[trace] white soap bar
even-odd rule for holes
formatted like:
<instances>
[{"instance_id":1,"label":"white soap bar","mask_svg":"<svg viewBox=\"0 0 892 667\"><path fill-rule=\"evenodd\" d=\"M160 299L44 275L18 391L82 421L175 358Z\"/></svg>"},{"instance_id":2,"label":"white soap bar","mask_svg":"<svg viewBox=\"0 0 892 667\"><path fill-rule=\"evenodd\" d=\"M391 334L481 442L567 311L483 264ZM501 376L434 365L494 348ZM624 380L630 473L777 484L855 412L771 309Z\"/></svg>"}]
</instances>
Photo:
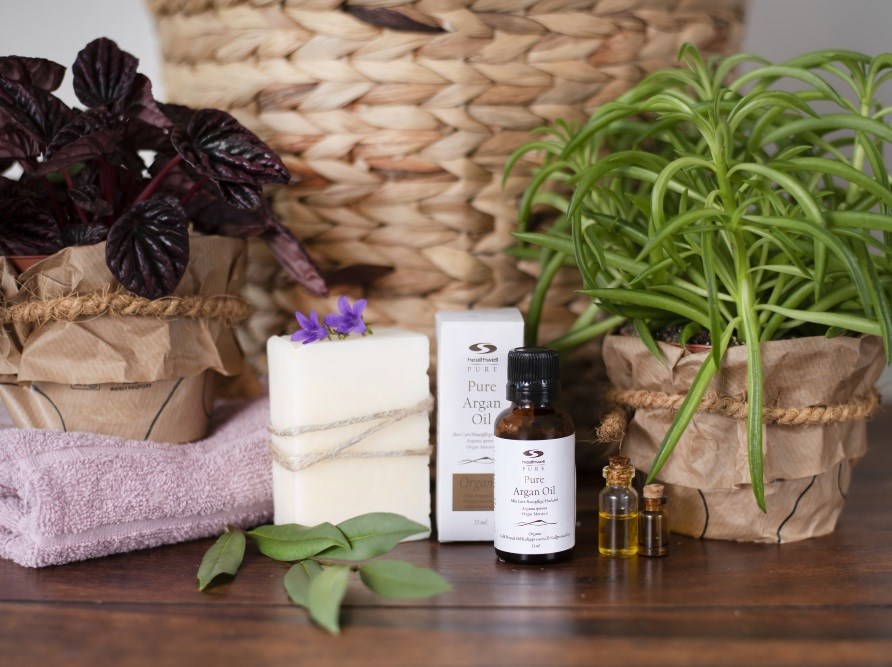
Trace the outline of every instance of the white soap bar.
<instances>
[{"instance_id":1,"label":"white soap bar","mask_svg":"<svg viewBox=\"0 0 892 667\"><path fill-rule=\"evenodd\" d=\"M342 340L325 340L303 345L284 336L269 338L268 347L271 428L275 432L354 419L386 411L410 408L429 399L429 342L426 336L406 330L382 328L367 336L352 335ZM429 455L349 457L324 460L298 471L291 471L273 462L274 522L314 525L324 522L337 523L366 512L394 512L429 527L431 509ZM429 445L429 413L425 409L364 438L343 454L426 449ZM378 424L380 420L290 436L271 435L273 447L286 456L300 456L327 451Z\"/></svg>"}]
</instances>

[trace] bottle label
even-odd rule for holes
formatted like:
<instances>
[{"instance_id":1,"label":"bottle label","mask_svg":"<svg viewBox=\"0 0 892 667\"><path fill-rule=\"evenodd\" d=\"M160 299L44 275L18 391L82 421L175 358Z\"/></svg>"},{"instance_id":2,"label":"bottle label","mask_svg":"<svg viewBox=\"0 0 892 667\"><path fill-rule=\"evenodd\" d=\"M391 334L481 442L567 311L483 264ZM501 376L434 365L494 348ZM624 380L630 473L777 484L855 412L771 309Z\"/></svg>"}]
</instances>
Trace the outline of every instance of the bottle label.
<instances>
[{"instance_id":1,"label":"bottle label","mask_svg":"<svg viewBox=\"0 0 892 667\"><path fill-rule=\"evenodd\" d=\"M576 502L575 434L566 437L546 440L517 440L495 437L495 511L494 515L495 529L494 546L501 551L526 555L555 553L572 548L575 544Z\"/></svg>"}]
</instances>

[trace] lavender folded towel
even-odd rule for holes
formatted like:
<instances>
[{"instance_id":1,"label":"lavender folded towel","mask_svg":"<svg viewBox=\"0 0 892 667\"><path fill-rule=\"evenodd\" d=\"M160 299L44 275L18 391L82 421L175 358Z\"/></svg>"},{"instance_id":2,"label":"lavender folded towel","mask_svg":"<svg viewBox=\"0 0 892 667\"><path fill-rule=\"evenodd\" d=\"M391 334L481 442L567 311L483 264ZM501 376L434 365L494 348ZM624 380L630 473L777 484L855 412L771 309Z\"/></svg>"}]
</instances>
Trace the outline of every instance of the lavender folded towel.
<instances>
[{"instance_id":1,"label":"lavender folded towel","mask_svg":"<svg viewBox=\"0 0 892 667\"><path fill-rule=\"evenodd\" d=\"M102 435L8 428L0 431L0 556L30 567L49 566L220 534L226 524L248 527L268 520L272 513L271 471L267 451L268 398L219 404L213 416L210 435L206 439L185 445L126 440ZM1 409L3 426L10 427L8 417Z\"/></svg>"}]
</instances>

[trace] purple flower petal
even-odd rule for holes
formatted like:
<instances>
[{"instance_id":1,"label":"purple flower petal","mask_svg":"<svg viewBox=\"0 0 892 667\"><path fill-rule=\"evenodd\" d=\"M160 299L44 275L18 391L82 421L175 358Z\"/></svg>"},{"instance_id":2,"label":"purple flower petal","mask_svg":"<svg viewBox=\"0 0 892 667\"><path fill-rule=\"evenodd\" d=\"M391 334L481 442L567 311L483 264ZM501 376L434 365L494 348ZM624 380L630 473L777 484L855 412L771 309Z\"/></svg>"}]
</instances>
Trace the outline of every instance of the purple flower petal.
<instances>
[{"instance_id":1,"label":"purple flower petal","mask_svg":"<svg viewBox=\"0 0 892 667\"><path fill-rule=\"evenodd\" d=\"M302 344L306 344L327 338L329 333L325 326L320 323L318 314L314 309L308 317L299 312L295 312L295 316L301 328L292 335L291 340L295 342L302 342Z\"/></svg>"},{"instance_id":2,"label":"purple flower petal","mask_svg":"<svg viewBox=\"0 0 892 667\"><path fill-rule=\"evenodd\" d=\"M341 314L347 316L353 313L352 312L347 296L345 294L339 298L338 303L338 308Z\"/></svg>"}]
</instances>

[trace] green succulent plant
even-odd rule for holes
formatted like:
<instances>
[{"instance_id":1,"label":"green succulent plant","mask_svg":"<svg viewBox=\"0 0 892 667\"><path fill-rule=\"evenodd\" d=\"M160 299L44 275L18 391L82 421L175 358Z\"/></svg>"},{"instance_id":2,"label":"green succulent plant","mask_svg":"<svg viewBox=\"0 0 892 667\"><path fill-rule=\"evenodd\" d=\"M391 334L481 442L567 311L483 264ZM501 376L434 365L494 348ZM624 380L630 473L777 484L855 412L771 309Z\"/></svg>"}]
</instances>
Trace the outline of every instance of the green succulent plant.
<instances>
[{"instance_id":1,"label":"green succulent plant","mask_svg":"<svg viewBox=\"0 0 892 667\"><path fill-rule=\"evenodd\" d=\"M654 460L649 480L660 470L692 418L730 344L746 343L748 363L748 456L753 490L760 508L765 509L763 470L763 369L759 343L797 336L870 334L883 338L887 362L892 361L892 265L889 242L892 237L892 190L883 157L884 146L892 142L892 131L883 120L892 110L879 104L878 92L892 77L892 53L873 57L850 51L817 51L777 65L748 54L705 60L692 45L684 46L679 56L685 67L654 72L614 102L602 105L581 129L561 123L539 130L539 137L513 153L506 174L529 152L541 152L545 156L522 200L519 245L511 250L515 256L540 260L541 271L530 308L528 343L534 343L540 314L550 283L561 266L577 266L592 304L563 337L550 343L564 352L629 320L652 353L660 355L652 333L668 325L682 326L681 344L698 332L709 331L713 350L701 367ZM529 231L530 210L544 205L559 211L553 223L545 230Z\"/></svg>"}]
</instances>

